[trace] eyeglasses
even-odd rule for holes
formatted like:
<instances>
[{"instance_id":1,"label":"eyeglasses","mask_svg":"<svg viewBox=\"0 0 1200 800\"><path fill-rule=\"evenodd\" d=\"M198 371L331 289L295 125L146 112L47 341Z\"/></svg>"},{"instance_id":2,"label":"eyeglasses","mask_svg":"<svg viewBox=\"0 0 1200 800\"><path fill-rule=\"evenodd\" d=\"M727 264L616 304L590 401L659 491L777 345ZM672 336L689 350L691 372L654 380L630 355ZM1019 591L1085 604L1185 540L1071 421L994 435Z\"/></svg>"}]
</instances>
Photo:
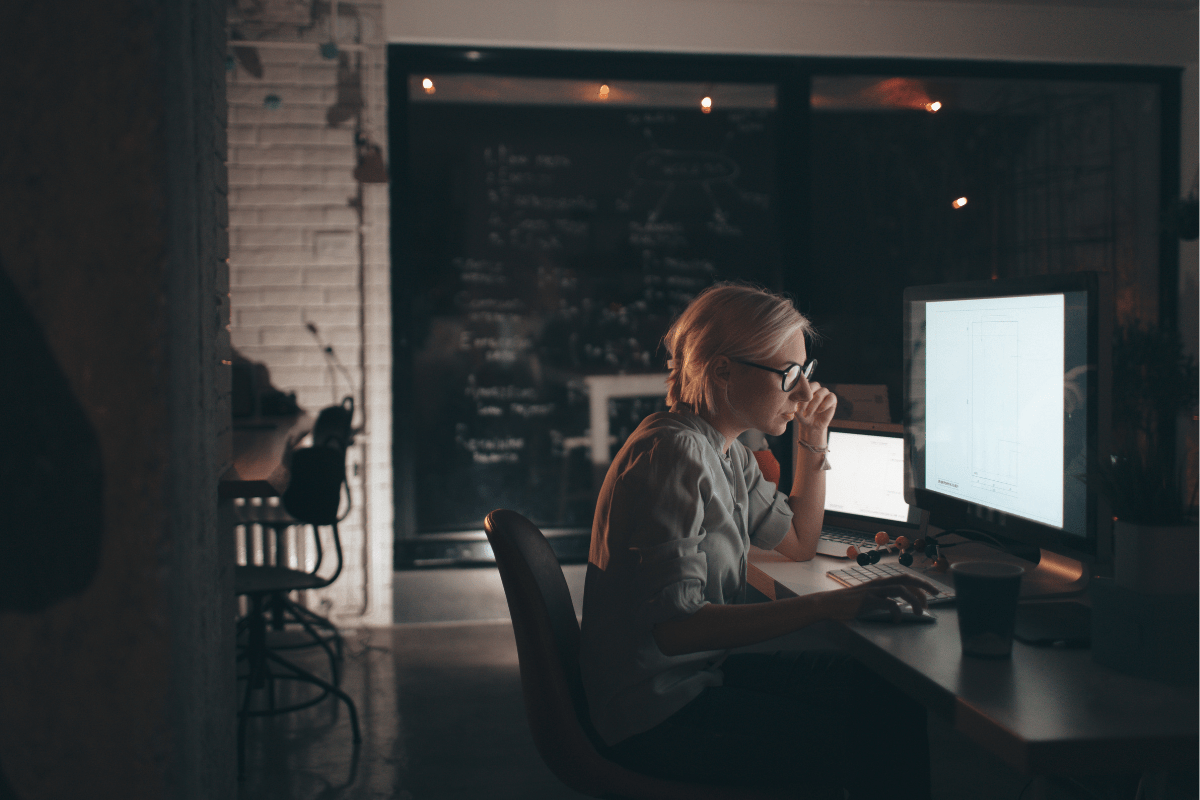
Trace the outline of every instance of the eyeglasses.
<instances>
[{"instance_id":1,"label":"eyeglasses","mask_svg":"<svg viewBox=\"0 0 1200 800\"><path fill-rule=\"evenodd\" d=\"M810 379L817 364L817 359L811 359L804 365L790 363L786 369L782 370L739 359L732 359L738 363L782 375L781 389L785 392L791 392L799 382L801 375L806 380Z\"/></svg>"}]
</instances>

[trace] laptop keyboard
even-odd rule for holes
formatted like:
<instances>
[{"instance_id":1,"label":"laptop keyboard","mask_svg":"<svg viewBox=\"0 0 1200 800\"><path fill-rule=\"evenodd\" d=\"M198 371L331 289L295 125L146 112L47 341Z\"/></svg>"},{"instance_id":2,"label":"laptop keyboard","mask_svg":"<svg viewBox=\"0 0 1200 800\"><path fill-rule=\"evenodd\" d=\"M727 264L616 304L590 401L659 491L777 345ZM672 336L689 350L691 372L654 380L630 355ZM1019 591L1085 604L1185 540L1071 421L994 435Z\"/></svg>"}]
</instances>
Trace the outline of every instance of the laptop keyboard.
<instances>
[{"instance_id":1,"label":"laptop keyboard","mask_svg":"<svg viewBox=\"0 0 1200 800\"><path fill-rule=\"evenodd\" d=\"M874 579L899 575L910 575L935 584L942 591L937 595L927 596L927 602L929 606L947 605L953 602L955 598L954 590L950 587L933 580L916 570L898 564L886 563L877 563L827 571L827 575L845 586L853 587Z\"/></svg>"},{"instance_id":2,"label":"laptop keyboard","mask_svg":"<svg viewBox=\"0 0 1200 800\"><path fill-rule=\"evenodd\" d=\"M852 546L861 549L874 547L874 542L861 531L829 525L825 525L817 542L817 553L826 556L841 558L847 558L847 547Z\"/></svg>"},{"instance_id":3,"label":"laptop keyboard","mask_svg":"<svg viewBox=\"0 0 1200 800\"><path fill-rule=\"evenodd\" d=\"M857 544L871 541L861 531L829 525L825 525L822 529L820 538L829 541L848 544Z\"/></svg>"}]
</instances>

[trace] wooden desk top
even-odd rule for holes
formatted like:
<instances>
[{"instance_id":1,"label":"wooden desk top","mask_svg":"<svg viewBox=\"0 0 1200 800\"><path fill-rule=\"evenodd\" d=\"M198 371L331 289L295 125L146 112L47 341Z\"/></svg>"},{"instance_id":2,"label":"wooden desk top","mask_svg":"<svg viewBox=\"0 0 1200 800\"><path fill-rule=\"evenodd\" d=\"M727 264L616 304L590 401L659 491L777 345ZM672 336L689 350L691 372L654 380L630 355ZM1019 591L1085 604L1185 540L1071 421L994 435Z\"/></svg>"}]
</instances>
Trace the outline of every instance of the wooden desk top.
<instances>
[{"instance_id":1,"label":"wooden desk top","mask_svg":"<svg viewBox=\"0 0 1200 800\"><path fill-rule=\"evenodd\" d=\"M899 625L884 623L822 623L823 633L915 699L952 721L952 726L1026 774L1077 773L1105 773L1196 768L1200 743L1197 720L1200 696L1196 686L1174 686L1125 675L1093 662L1090 650L1037 647L1014 641L1011 660L964 658L961 654L955 607L935 607L930 612L939 619L936 625ZM775 598L840 588L825 572L847 566L846 561L819 556L808 562L796 563L777 553L755 550L749 563L748 581L769 597Z\"/></svg>"},{"instance_id":2,"label":"wooden desk top","mask_svg":"<svg viewBox=\"0 0 1200 800\"><path fill-rule=\"evenodd\" d=\"M235 421L233 429L232 464L219 478L218 493L221 498L278 496L286 488L289 476L285 462L285 455L310 432L316 418L310 414L302 414L297 416Z\"/></svg>"}]
</instances>

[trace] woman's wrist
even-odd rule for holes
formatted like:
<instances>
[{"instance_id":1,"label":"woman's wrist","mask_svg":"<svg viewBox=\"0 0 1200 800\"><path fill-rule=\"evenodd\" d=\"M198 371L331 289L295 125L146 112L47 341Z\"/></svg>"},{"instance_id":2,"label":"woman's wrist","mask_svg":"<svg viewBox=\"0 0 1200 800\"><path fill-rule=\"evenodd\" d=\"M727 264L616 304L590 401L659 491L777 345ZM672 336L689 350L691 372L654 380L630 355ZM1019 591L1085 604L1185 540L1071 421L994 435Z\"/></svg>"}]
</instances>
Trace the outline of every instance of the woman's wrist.
<instances>
[{"instance_id":1,"label":"woman's wrist","mask_svg":"<svg viewBox=\"0 0 1200 800\"><path fill-rule=\"evenodd\" d=\"M830 464L827 456L830 451L828 445L828 433L826 428L809 428L799 430L796 439L796 451L798 456L806 452L810 454L808 457L818 471L824 471L830 469Z\"/></svg>"},{"instance_id":2,"label":"woman's wrist","mask_svg":"<svg viewBox=\"0 0 1200 800\"><path fill-rule=\"evenodd\" d=\"M821 618L826 619L846 620L854 618L860 609L862 602L862 597L859 593L842 590L832 590L822 592L818 607Z\"/></svg>"},{"instance_id":3,"label":"woman's wrist","mask_svg":"<svg viewBox=\"0 0 1200 800\"><path fill-rule=\"evenodd\" d=\"M814 427L801 427L797 429L797 443L806 448L820 450L827 448L828 436L828 428L824 427Z\"/></svg>"}]
</instances>

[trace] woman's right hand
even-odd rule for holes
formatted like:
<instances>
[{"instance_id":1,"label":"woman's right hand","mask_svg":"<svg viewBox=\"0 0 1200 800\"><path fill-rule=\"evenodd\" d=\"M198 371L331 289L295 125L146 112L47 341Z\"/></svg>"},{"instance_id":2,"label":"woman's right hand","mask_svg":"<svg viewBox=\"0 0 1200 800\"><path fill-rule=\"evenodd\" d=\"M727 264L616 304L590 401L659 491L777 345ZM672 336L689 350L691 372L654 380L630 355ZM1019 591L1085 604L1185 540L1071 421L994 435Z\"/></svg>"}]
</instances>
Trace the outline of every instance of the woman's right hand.
<instances>
[{"instance_id":1,"label":"woman's right hand","mask_svg":"<svg viewBox=\"0 0 1200 800\"><path fill-rule=\"evenodd\" d=\"M889 611L898 617L900 613L900 603L907 603L917 612L927 608L926 596L939 594L940 590L931 583L909 575L899 575L876 579L857 586L832 591L827 594L835 601L830 604L831 618L841 620L851 620L861 614L882 609Z\"/></svg>"}]
</instances>

